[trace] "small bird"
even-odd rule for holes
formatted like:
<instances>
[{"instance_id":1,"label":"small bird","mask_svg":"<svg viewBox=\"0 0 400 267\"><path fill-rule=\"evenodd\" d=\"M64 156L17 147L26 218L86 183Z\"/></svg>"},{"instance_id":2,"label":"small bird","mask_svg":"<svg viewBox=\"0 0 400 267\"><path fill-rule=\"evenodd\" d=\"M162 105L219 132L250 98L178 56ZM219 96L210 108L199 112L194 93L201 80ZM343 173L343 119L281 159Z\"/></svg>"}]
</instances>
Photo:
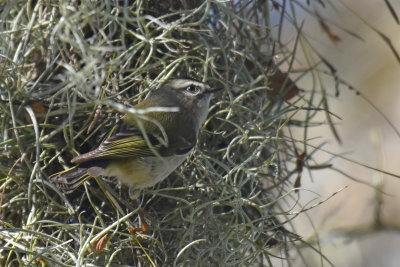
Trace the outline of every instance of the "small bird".
<instances>
[{"instance_id":1,"label":"small bird","mask_svg":"<svg viewBox=\"0 0 400 267\"><path fill-rule=\"evenodd\" d=\"M133 191L152 186L161 181L176 169L186 158L195 146L200 129L206 119L212 94L222 88L212 88L207 84L190 79L180 78L168 81L157 90L151 91L144 101L132 107L139 110L158 107L179 109L174 111L153 111L145 113L145 118L140 118L127 114L121 120L121 131L103 141L96 149L73 158L70 162L78 165L70 169L52 175L48 178L66 193L70 193L90 177L109 176L117 177L120 181L131 186Z\"/></svg>"}]
</instances>

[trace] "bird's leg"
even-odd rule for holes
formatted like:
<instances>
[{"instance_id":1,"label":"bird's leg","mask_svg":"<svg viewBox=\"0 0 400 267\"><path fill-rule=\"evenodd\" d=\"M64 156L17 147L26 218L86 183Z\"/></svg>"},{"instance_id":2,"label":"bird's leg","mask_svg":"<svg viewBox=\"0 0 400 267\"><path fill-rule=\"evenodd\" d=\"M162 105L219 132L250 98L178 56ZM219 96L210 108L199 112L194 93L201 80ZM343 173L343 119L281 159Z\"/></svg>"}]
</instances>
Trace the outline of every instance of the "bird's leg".
<instances>
[{"instance_id":1,"label":"bird's leg","mask_svg":"<svg viewBox=\"0 0 400 267\"><path fill-rule=\"evenodd\" d=\"M140 208L138 211L138 216L139 214L140 221L142 225L141 227L137 227L131 228L129 232L130 232L131 235L135 235L138 232L146 233L148 231L148 227L149 227L146 221L145 220L143 210Z\"/></svg>"},{"instance_id":2,"label":"bird's leg","mask_svg":"<svg viewBox=\"0 0 400 267\"><path fill-rule=\"evenodd\" d=\"M139 208L138 213L140 221L140 223L143 225L140 227L134 227L129 230L130 234L134 235L138 232L145 233L148 231L149 226L144 217L144 213L142 209L143 208ZM139 206L137 199L141 192L142 191L135 189L132 185L129 189L129 195L132 200L134 204L134 205Z\"/></svg>"}]
</instances>

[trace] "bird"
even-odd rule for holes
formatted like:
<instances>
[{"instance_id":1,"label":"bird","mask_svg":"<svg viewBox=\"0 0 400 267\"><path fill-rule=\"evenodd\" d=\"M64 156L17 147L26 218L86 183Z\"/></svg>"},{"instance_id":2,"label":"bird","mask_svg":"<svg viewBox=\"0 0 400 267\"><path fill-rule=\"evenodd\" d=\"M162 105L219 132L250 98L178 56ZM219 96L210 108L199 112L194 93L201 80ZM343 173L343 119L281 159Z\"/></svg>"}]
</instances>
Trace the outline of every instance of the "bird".
<instances>
[{"instance_id":1,"label":"bird","mask_svg":"<svg viewBox=\"0 0 400 267\"><path fill-rule=\"evenodd\" d=\"M196 144L200 129L207 117L212 95L223 88L212 88L208 84L187 78L177 78L166 81L159 89L151 91L143 101L133 106L134 110L149 110L144 116L138 117L131 114L125 114L120 122L121 130L107 138L96 148L86 153L76 156L70 162L77 165L62 172L53 174L49 178L57 187L65 193L71 193L85 181L92 177L106 176L118 178L124 184L128 184L134 191L153 186L164 179L183 163ZM160 107L164 108L162 112L153 109Z\"/></svg>"}]
</instances>

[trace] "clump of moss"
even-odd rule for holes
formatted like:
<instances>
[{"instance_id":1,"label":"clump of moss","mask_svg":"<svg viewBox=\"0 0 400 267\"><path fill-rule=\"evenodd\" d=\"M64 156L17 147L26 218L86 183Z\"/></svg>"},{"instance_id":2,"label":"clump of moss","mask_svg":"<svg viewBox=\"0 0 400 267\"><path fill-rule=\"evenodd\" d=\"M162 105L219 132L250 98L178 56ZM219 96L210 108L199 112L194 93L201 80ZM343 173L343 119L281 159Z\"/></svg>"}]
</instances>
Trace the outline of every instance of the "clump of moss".
<instances>
[{"instance_id":1,"label":"clump of moss","mask_svg":"<svg viewBox=\"0 0 400 267\"><path fill-rule=\"evenodd\" d=\"M276 53L284 53L289 60L293 53L271 37L269 21L271 3L256 1L221 2L217 1L169 1L170 5L159 1L16 1L5 1L1 5L0 98L0 155L1 201L0 262L2 266L20 265L77 266L161 265L212 266L271 264L271 258L278 256L285 258L300 236L290 232L290 213L279 206L279 201L297 197L293 183L289 178L296 173L295 164L299 157L293 139L284 131L289 124L307 128L310 121L294 120L291 116L301 108L296 105L302 96L299 89L283 73L283 83L270 78L278 71L272 60ZM111 178L92 180L66 196L47 180L49 175L71 166L70 159L95 147L118 122L122 115L113 109L116 103L129 107L143 99L147 92L171 77L191 77L224 88L223 92L214 98L209 117L201 133L196 149L185 163L165 181L144 191L136 204L129 200L128 188ZM135 236L129 235L129 228L139 224L138 207L143 209L150 228L148 233ZM106 245L98 255L95 251L100 239Z\"/></svg>"}]
</instances>

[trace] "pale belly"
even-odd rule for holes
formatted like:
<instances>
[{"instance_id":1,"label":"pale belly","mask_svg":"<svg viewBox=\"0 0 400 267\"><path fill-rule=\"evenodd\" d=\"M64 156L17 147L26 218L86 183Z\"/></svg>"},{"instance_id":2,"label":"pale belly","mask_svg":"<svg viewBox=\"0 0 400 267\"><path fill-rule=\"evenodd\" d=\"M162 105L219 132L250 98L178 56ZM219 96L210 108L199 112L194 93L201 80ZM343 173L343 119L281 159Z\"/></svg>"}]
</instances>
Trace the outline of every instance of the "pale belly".
<instances>
[{"instance_id":1,"label":"pale belly","mask_svg":"<svg viewBox=\"0 0 400 267\"><path fill-rule=\"evenodd\" d=\"M138 189L150 187L161 181L174 171L186 158L190 152L188 154L165 157L161 159L157 157L149 157L132 160L127 159L121 160L115 163L111 163L104 171L101 175L108 176L115 176L122 182L132 186L133 188Z\"/></svg>"}]
</instances>

